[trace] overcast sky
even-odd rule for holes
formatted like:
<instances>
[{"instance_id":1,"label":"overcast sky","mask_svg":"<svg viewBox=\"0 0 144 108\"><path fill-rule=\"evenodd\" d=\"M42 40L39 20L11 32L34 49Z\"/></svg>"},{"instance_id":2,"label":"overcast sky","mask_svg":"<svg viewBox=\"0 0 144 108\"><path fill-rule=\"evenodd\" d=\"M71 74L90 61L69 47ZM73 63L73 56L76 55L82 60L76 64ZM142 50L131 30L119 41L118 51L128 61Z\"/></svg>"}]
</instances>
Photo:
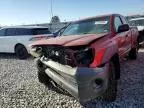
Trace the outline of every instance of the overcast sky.
<instances>
[{"instance_id":1,"label":"overcast sky","mask_svg":"<svg viewBox=\"0 0 144 108\"><path fill-rule=\"evenodd\" d=\"M53 11L54 15L58 15L62 21L66 20L67 21L73 20L85 17L93 16L111 13L119 13L124 15L137 14L143 14L144 12L144 0L52 0L53 7ZM50 21L51 15L51 0L1 0L0 5L0 25L11 25L30 24L43 23L47 23Z\"/></svg>"}]
</instances>

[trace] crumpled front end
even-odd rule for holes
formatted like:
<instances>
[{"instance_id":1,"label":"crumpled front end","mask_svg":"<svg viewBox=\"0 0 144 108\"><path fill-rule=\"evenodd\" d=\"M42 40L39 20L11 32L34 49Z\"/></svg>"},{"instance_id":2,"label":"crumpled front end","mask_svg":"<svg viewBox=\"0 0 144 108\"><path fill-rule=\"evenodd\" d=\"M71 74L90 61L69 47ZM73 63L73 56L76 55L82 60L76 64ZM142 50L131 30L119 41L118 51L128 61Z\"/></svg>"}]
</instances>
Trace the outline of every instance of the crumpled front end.
<instances>
[{"instance_id":1,"label":"crumpled front end","mask_svg":"<svg viewBox=\"0 0 144 108\"><path fill-rule=\"evenodd\" d=\"M62 47L46 47L46 46L38 49L44 50L41 52L40 62L47 66L45 72L50 78L64 89L66 90L78 100L82 102L88 101L100 95L105 91L107 87L108 77L108 63L101 65L103 66L93 68L88 66L93 62L94 57L92 53L93 53L93 50L89 49L82 48L83 50L75 48L69 49Z\"/></svg>"}]
</instances>

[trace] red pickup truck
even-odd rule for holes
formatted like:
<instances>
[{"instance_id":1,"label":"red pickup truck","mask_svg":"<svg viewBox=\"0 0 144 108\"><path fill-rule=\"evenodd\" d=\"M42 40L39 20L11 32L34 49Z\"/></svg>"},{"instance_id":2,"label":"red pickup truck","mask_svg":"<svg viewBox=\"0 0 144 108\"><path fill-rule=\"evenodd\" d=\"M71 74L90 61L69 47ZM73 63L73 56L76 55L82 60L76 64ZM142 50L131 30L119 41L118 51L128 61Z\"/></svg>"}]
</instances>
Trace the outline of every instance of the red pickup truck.
<instances>
[{"instance_id":1,"label":"red pickup truck","mask_svg":"<svg viewBox=\"0 0 144 108\"><path fill-rule=\"evenodd\" d=\"M126 19L121 15L117 14L110 14L112 15L107 15L94 17L80 20L72 23L67 27L61 35L55 38L48 39L35 42L31 46L31 54L36 57L38 57L37 63L38 73L38 77L40 82L53 82L54 85L57 85L66 90L77 99L81 102L86 102L99 96L102 96L102 99L109 101L115 101L117 94L117 82L120 77L120 62L124 57L128 57L134 60L137 58L138 48L138 43L137 39L139 34L137 28L130 28L128 24Z\"/></svg>"}]
</instances>

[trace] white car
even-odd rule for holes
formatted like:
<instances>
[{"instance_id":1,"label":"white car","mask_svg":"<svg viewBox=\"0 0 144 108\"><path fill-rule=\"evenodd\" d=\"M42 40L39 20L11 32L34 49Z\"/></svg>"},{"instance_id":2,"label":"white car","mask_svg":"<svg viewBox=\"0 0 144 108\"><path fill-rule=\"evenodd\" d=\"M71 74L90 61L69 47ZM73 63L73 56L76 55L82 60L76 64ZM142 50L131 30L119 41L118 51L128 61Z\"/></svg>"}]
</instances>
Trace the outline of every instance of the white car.
<instances>
[{"instance_id":1,"label":"white car","mask_svg":"<svg viewBox=\"0 0 144 108\"><path fill-rule=\"evenodd\" d=\"M144 17L140 17L142 18L134 18L129 20L131 21L129 21L131 26L137 26L138 30L140 31L144 30Z\"/></svg>"},{"instance_id":2,"label":"white car","mask_svg":"<svg viewBox=\"0 0 144 108\"><path fill-rule=\"evenodd\" d=\"M129 20L130 25L132 26L136 26L138 28L139 34L139 39L138 37L139 41L139 43L142 47L144 44L144 17L140 17L142 18L134 18Z\"/></svg>"},{"instance_id":3,"label":"white car","mask_svg":"<svg viewBox=\"0 0 144 108\"><path fill-rule=\"evenodd\" d=\"M49 38L53 36L49 30L49 29L45 27L33 26L34 27L30 26L26 26L21 27L4 27L0 29L0 52L3 53L17 53L15 54L19 57L17 58L23 59L27 58L29 54L29 49L28 45L34 42L35 41L43 39L45 39Z\"/></svg>"}]
</instances>

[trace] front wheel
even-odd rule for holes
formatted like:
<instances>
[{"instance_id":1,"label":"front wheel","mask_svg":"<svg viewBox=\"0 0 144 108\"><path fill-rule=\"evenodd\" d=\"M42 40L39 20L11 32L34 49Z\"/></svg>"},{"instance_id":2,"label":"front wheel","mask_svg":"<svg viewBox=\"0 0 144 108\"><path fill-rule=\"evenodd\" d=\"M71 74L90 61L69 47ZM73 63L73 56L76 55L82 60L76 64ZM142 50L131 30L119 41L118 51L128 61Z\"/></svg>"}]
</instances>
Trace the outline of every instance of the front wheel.
<instances>
[{"instance_id":1,"label":"front wheel","mask_svg":"<svg viewBox=\"0 0 144 108\"><path fill-rule=\"evenodd\" d=\"M102 97L104 101L112 102L116 100L117 94L117 87L118 83L116 79L116 71L115 73L116 69L115 66L113 62L110 62L109 69L109 74L108 85L106 90L104 94L103 93L103 97Z\"/></svg>"},{"instance_id":2,"label":"front wheel","mask_svg":"<svg viewBox=\"0 0 144 108\"><path fill-rule=\"evenodd\" d=\"M37 64L38 74L38 78L39 82L45 84L49 84L50 83L50 79L46 73L45 74L45 70L47 67L39 60L37 60Z\"/></svg>"},{"instance_id":3,"label":"front wheel","mask_svg":"<svg viewBox=\"0 0 144 108\"><path fill-rule=\"evenodd\" d=\"M28 57L28 53L26 48L22 45L17 45L15 48L15 52L17 57L20 59L26 59Z\"/></svg>"}]
</instances>

